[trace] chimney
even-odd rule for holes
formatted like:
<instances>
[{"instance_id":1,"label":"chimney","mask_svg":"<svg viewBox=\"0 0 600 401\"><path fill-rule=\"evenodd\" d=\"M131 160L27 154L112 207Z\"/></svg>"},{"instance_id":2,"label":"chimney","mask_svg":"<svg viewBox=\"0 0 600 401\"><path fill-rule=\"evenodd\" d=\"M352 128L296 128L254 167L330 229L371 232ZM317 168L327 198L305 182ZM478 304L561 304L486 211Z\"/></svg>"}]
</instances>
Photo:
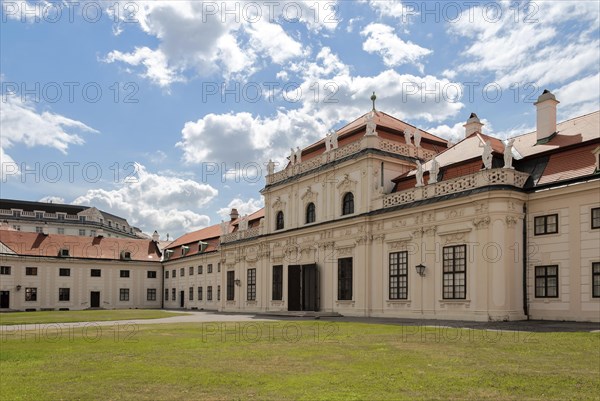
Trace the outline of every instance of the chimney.
<instances>
[{"instance_id":1,"label":"chimney","mask_svg":"<svg viewBox=\"0 0 600 401\"><path fill-rule=\"evenodd\" d=\"M158 241L159 243L160 238L159 233L155 230L152 236L152 241L157 243Z\"/></svg>"},{"instance_id":2,"label":"chimney","mask_svg":"<svg viewBox=\"0 0 600 401\"><path fill-rule=\"evenodd\" d=\"M482 128L484 124L481 123L478 117L475 113L471 113L471 114L466 124L462 126L465 127L465 138L470 136L471 135L476 132L482 133Z\"/></svg>"},{"instance_id":3,"label":"chimney","mask_svg":"<svg viewBox=\"0 0 600 401\"><path fill-rule=\"evenodd\" d=\"M230 217L231 221L232 221L239 218L239 214L236 208L234 208L231 210Z\"/></svg>"},{"instance_id":4,"label":"chimney","mask_svg":"<svg viewBox=\"0 0 600 401\"><path fill-rule=\"evenodd\" d=\"M534 105L536 106L537 122L536 128L537 144L542 144L548 142L553 137L556 132L556 115L557 105L559 102L551 92L545 89Z\"/></svg>"}]
</instances>

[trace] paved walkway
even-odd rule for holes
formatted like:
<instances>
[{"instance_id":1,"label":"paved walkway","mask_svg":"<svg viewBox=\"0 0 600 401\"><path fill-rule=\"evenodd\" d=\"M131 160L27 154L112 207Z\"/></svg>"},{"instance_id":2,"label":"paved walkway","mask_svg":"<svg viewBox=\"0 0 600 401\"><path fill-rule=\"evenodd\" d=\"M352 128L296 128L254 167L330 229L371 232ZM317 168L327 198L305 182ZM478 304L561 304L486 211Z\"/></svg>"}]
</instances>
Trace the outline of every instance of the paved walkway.
<instances>
[{"instance_id":1,"label":"paved walkway","mask_svg":"<svg viewBox=\"0 0 600 401\"><path fill-rule=\"evenodd\" d=\"M542 321L480 322L448 320L417 319L381 318L353 317L318 317L320 321L337 322L349 322L411 326L424 326L447 327L501 331L546 332L600 332L600 323L580 322ZM88 322L34 324L8 325L0 326L0 332L31 330L45 330L53 327L62 328L89 326L139 325L158 324L189 323L234 322L272 321L276 320L291 321L313 321L314 317L300 318L292 316L288 317L279 315L275 316L263 314L224 313L201 311L191 311L169 310L174 313L181 313L181 316L155 319L142 319Z\"/></svg>"},{"instance_id":2,"label":"paved walkway","mask_svg":"<svg viewBox=\"0 0 600 401\"><path fill-rule=\"evenodd\" d=\"M43 330L55 328L59 329L78 328L88 326L93 326L97 327L121 325L136 325L159 324L217 322L238 322L261 321L267 321L273 319L263 319L255 315L243 314L223 314L210 312L184 311L169 310L169 312L182 314L179 316L174 316L165 318L151 319L139 319L87 322L71 322L51 323L29 324L5 325L0 325L0 332L22 331L33 330Z\"/></svg>"}]
</instances>

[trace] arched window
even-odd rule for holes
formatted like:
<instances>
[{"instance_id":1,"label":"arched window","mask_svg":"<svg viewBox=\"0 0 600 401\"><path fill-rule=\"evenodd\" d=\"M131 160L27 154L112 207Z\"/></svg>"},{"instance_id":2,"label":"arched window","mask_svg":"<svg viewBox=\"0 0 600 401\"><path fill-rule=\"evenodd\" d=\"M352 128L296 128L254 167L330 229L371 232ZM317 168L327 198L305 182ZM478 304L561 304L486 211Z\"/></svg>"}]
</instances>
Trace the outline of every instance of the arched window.
<instances>
[{"instance_id":1,"label":"arched window","mask_svg":"<svg viewBox=\"0 0 600 401\"><path fill-rule=\"evenodd\" d=\"M349 192L344 195L343 200L343 204L342 215L354 214L354 198L353 193Z\"/></svg>"},{"instance_id":2,"label":"arched window","mask_svg":"<svg viewBox=\"0 0 600 401\"><path fill-rule=\"evenodd\" d=\"M280 230L284 228L284 215L282 211L279 211L276 216L276 230Z\"/></svg>"},{"instance_id":3,"label":"arched window","mask_svg":"<svg viewBox=\"0 0 600 401\"><path fill-rule=\"evenodd\" d=\"M316 219L316 211L314 203L310 202L307 206L306 211L306 224L314 223Z\"/></svg>"}]
</instances>

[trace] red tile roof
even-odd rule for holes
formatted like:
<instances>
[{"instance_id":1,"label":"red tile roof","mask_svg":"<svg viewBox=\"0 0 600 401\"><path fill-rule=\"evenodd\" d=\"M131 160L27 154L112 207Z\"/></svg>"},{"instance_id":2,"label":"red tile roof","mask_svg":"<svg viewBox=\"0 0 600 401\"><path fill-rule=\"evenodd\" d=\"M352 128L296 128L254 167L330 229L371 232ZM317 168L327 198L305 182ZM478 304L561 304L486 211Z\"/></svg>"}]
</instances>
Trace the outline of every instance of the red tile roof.
<instances>
[{"instance_id":1,"label":"red tile roof","mask_svg":"<svg viewBox=\"0 0 600 401\"><path fill-rule=\"evenodd\" d=\"M416 127L395 118L382 111L377 111L374 118L378 135L383 138L403 143L407 143L404 136L405 131L411 133ZM361 139L364 135L366 131L366 126L365 117L369 113L365 113L364 115L349 123L336 132L339 147L343 146ZM420 129L421 135L421 146L430 150L438 150L445 149L448 141ZM307 160L325 153L325 140L324 138L308 146L302 150L302 160Z\"/></svg>"},{"instance_id":2,"label":"red tile roof","mask_svg":"<svg viewBox=\"0 0 600 401\"><path fill-rule=\"evenodd\" d=\"M69 257L80 258L120 260L122 251L130 252L131 260L149 262L157 262L161 261L161 255L155 243L151 240L127 238L73 236L53 234L46 235L38 233L8 230L0 230L0 241L17 255L33 256L58 257L60 249L69 249Z\"/></svg>"},{"instance_id":3,"label":"red tile roof","mask_svg":"<svg viewBox=\"0 0 600 401\"><path fill-rule=\"evenodd\" d=\"M588 145L567 150L557 153L551 155L542 175L537 184L541 185L550 183L593 174L595 170L595 158L592 152L598 145L593 143Z\"/></svg>"}]
</instances>

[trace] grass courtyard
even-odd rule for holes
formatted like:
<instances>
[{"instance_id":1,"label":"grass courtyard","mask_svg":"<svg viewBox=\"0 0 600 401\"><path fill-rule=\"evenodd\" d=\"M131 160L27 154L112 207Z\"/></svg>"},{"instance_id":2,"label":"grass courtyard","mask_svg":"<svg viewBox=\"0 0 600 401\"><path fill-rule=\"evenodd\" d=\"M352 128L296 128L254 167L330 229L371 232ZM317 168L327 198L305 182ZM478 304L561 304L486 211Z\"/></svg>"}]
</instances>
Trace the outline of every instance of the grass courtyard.
<instances>
[{"instance_id":1,"label":"grass courtyard","mask_svg":"<svg viewBox=\"0 0 600 401\"><path fill-rule=\"evenodd\" d=\"M19 332L16 326L2 334L0 353L0 397L4 400L343 400L406 400L427 399L480 400L594 400L600 393L600 333L525 333L351 323L276 321L130 325L68 329L54 328L46 332Z\"/></svg>"},{"instance_id":2,"label":"grass courtyard","mask_svg":"<svg viewBox=\"0 0 600 401\"><path fill-rule=\"evenodd\" d=\"M183 315L180 313L174 313L161 310L127 309L122 309L118 310L92 310L70 311L51 311L29 312L22 312L0 313L0 325L17 325L26 324L49 323L84 322L122 320L147 319L156 319Z\"/></svg>"}]
</instances>

